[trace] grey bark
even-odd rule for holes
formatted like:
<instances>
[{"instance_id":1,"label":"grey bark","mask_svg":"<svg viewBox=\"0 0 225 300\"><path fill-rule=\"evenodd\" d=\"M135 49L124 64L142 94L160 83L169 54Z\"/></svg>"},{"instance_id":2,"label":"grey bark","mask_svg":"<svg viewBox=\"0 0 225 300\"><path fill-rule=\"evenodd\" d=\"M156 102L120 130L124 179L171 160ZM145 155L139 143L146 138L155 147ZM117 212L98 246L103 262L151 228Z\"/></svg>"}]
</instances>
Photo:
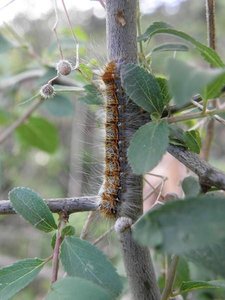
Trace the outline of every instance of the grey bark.
<instances>
[{"instance_id":1,"label":"grey bark","mask_svg":"<svg viewBox=\"0 0 225 300\"><path fill-rule=\"evenodd\" d=\"M118 73L122 64L126 63L137 62L136 19L137 9L137 2L134 0L130 1L124 0L106 0L106 19L107 39L108 57L110 61L116 61L118 68ZM138 245L133 239L130 228L128 228L119 234L121 243L124 262L130 288L133 299L138 300L158 300L160 296L153 267L148 249ZM135 220L142 214L142 177L133 174L125 159L125 163L121 165L126 175L121 182L121 191L120 198L122 203L119 216L125 217L129 217ZM118 100L119 104L124 106L124 120L125 126L124 137L124 141L122 145L122 152L126 155L128 145L131 137L138 127L144 124L141 112L138 107L123 95L123 93L120 80L117 80Z\"/></svg>"},{"instance_id":2,"label":"grey bark","mask_svg":"<svg viewBox=\"0 0 225 300\"><path fill-rule=\"evenodd\" d=\"M57 213L64 212L69 215L70 214L75 212L90 211L94 211L98 209L100 198L97 196L91 196L89 197L75 197L67 198L47 199L45 200L48 206L53 213ZM0 215L7 214L16 214L9 200L1 200L0 203Z\"/></svg>"},{"instance_id":3,"label":"grey bark","mask_svg":"<svg viewBox=\"0 0 225 300\"><path fill-rule=\"evenodd\" d=\"M168 145L167 151L187 167L197 175L199 176L199 180L202 185L208 187L216 187L219 189L225 190L225 174L222 172L213 167L204 160L200 159L198 155L189 151L184 149L184 148L172 145Z\"/></svg>"}]
</instances>

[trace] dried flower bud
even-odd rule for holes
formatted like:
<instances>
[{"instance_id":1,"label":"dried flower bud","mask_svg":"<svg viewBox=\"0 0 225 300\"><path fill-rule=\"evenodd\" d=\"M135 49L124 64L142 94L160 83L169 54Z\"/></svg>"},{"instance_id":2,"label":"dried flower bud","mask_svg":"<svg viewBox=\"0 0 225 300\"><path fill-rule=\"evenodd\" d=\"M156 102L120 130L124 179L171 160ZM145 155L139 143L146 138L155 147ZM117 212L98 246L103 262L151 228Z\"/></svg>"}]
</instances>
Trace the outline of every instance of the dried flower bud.
<instances>
[{"instance_id":1,"label":"dried flower bud","mask_svg":"<svg viewBox=\"0 0 225 300\"><path fill-rule=\"evenodd\" d=\"M49 98L50 97L54 96L55 92L54 87L50 84L49 83L44 85L43 85L40 90L40 94L42 98L43 97L45 99Z\"/></svg>"},{"instance_id":2,"label":"dried flower bud","mask_svg":"<svg viewBox=\"0 0 225 300\"><path fill-rule=\"evenodd\" d=\"M57 64L56 68L57 72L61 75L66 76L70 74L72 70L72 65L69 61L65 60L60 60Z\"/></svg>"}]
</instances>

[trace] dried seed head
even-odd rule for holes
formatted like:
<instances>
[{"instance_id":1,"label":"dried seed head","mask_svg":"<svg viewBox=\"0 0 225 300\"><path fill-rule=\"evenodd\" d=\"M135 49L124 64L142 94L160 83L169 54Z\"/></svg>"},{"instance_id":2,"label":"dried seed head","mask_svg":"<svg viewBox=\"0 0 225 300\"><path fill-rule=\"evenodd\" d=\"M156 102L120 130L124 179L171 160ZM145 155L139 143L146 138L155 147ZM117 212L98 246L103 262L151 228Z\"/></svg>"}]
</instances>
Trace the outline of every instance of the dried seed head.
<instances>
[{"instance_id":1,"label":"dried seed head","mask_svg":"<svg viewBox=\"0 0 225 300\"><path fill-rule=\"evenodd\" d=\"M57 72L61 75L66 76L70 74L73 68L72 69L72 65L69 61L65 60L61 60L57 63L56 68Z\"/></svg>"},{"instance_id":2,"label":"dried seed head","mask_svg":"<svg viewBox=\"0 0 225 300\"><path fill-rule=\"evenodd\" d=\"M42 98L43 97L45 99L50 98L48 97L54 96L55 92L54 87L50 84L49 83L44 85L43 85L40 90L40 94Z\"/></svg>"}]
</instances>

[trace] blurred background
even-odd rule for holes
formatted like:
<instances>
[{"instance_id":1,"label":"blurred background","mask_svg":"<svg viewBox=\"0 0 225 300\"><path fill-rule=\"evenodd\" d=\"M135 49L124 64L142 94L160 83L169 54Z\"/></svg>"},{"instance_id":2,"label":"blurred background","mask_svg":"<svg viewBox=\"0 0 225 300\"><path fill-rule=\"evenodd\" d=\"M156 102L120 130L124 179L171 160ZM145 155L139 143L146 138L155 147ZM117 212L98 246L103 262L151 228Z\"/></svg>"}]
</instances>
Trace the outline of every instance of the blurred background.
<instances>
[{"instance_id":1,"label":"blurred background","mask_svg":"<svg viewBox=\"0 0 225 300\"><path fill-rule=\"evenodd\" d=\"M96 97L88 98L88 94L77 92L60 93L53 99L47 100L33 115L43 126L40 133L32 138L32 129L27 137L23 128L15 131L0 147L0 200L8 199L8 193L13 187L20 186L29 187L41 194L42 198L55 198L88 195L96 195L101 185L103 165L103 143L104 137L102 128L103 100L96 90ZM53 1L38 1L24 0L4 1L0 0L0 132L2 132L28 109L32 102L22 103L37 93L42 85L56 75L55 65L60 58L55 36L52 29L55 22L54 5ZM107 60L105 32L105 12L99 1L65 1L73 27L80 44L81 63L89 69L94 71L96 83ZM154 21L163 21L207 44L205 13L205 1L183 0L140 0L142 32ZM0 216L0 266L4 266L26 257L46 257L51 254L50 235L42 233L34 229L17 216ZM61 1L58 1L58 9L59 21L57 30L65 58L75 63L75 47ZM36 281L12 299L42 299L48 289L51 270L49 265ZM216 9L217 49L222 58L225 58L225 20L224 16L225 4L224 0L217 0ZM221 125L217 125L215 137L217 141L212 147L211 162L225 171L224 154L225 131ZM118 244L112 233L98 244L118 267L120 274L124 275L123 267L119 257ZM169 161L167 167L168 173L158 169L158 174L172 177L165 193L179 190L179 181L186 173L185 169ZM163 74L165 69L167 59L174 56L174 52L153 53L151 67L154 73ZM103 222L100 216L95 216L94 221L97 226L93 226L87 238L92 242L111 227L110 222ZM221 292L204 291L187 296L191 300L224 299ZM192 47L189 52L177 53L176 56L204 67L204 62ZM76 86L82 88L90 82L78 72L72 72L67 81ZM70 217L70 222L75 226L78 237L88 214L80 213ZM211 275L185 262L185 268L189 268L188 275L200 279L210 279ZM147 55L157 45L172 39L165 36L157 36L145 49ZM161 268L162 257L156 253L156 265ZM45 139L48 130L54 133L50 140ZM51 145L44 149L41 145L45 142ZM44 120L48 125L43 125Z\"/></svg>"}]
</instances>

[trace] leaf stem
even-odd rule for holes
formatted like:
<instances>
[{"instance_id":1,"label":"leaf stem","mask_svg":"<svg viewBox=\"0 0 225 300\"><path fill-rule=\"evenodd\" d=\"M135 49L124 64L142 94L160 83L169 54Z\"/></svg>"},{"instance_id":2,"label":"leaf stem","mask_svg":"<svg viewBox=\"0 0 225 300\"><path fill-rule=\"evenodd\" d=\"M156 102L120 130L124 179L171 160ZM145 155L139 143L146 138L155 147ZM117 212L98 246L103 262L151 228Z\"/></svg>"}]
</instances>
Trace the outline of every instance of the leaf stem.
<instances>
[{"instance_id":1,"label":"leaf stem","mask_svg":"<svg viewBox=\"0 0 225 300\"><path fill-rule=\"evenodd\" d=\"M168 300L170 297L172 293L172 290L176 274L176 271L179 260L179 256L177 256L175 255L172 259L169 267L167 276L165 277L167 278L166 280L165 287L162 294L161 299L162 300Z\"/></svg>"}]
</instances>

